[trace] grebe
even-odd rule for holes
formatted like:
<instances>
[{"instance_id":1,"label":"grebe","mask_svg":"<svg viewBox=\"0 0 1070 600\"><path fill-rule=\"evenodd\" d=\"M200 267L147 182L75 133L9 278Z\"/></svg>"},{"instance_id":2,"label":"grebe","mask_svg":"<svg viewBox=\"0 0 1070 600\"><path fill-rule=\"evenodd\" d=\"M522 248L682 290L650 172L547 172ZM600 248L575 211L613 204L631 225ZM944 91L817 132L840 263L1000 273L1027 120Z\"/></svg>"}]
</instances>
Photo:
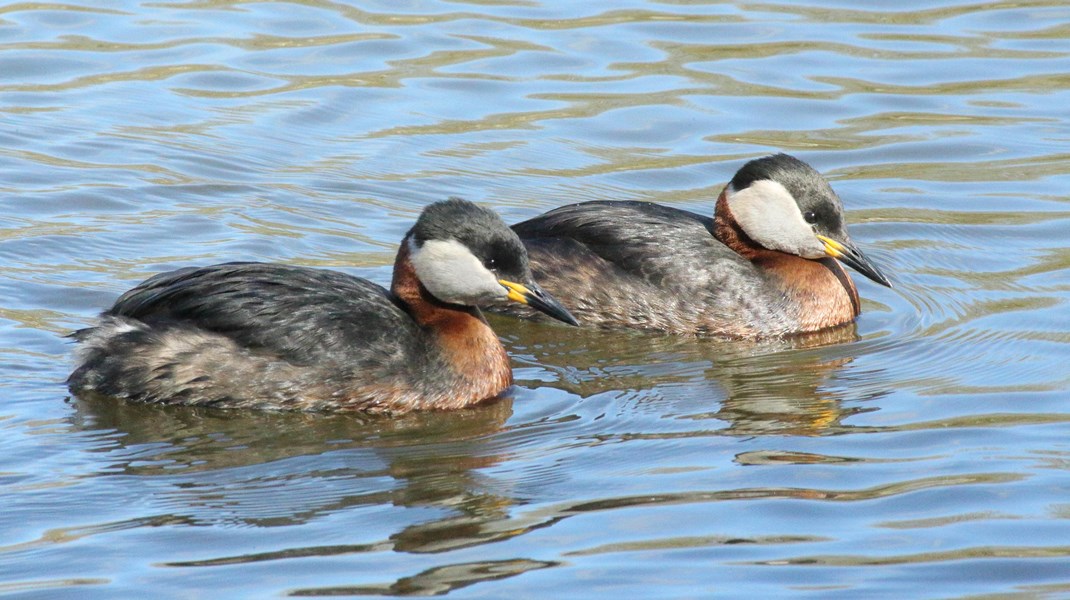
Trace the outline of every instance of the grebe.
<instances>
[{"instance_id":1,"label":"grebe","mask_svg":"<svg viewBox=\"0 0 1070 600\"><path fill-rule=\"evenodd\" d=\"M396 258L390 292L366 280L332 271L265 263L231 263L159 273L122 295L95 326L71 334L80 344L77 367L67 381L74 394L92 393L146 403L289 410L354 410L391 413L428 409L457 409L496 397L513 382L508 355L476 306L509 300L525 304L567 323L577 323L564 307L534 283L523 244L494 212L453 197L428 206L404 238Z\"/></svg>"},{"instance_id":2,"label":"grebe","mask_svg":"<svg viewBox=\"0 0 1070 600\"><path fill-rule=\"evenodd\" d=\"M845 227L842 203L825 178L804 162L783 153L749 161L736 174L718 197L713 218L652 203L627 201L596 201L564 206L514 226L528 250L534 274L547 290L564 296L564 304L584 325L739 338L773 337L816 331L851 322L861 312L856 286L836 258L876 282L890 287L889 279L852 242ZM505 311L531 318L532 312L508 307Z\"/></svg>"}]
</instances>

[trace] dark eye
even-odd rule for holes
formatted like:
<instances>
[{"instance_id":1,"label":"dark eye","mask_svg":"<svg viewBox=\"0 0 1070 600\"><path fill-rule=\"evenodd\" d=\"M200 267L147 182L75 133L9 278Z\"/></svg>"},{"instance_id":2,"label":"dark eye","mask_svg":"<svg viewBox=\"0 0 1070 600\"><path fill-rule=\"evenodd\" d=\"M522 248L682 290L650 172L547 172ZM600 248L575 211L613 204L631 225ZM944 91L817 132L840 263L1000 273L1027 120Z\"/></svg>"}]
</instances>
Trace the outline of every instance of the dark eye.
<instances>
[{"instance_id":1,"label":"dark eye","mask_svg":"<svg viewBox=\"0 0 1070 600\"><path fill-rule=\"evenodd\" d=\"M489 270L493 270L497 268L497 262L495 258L491 257L492 258L487 258L484 262L485 267Z\"/></svg>"},{"instance_id":2,"label":"dark eye","mask_svg":"<svg viewBox=\"0 0 1070 600\"><path fill-rule=\"evenodd\" d=\"M814 224L817 219L816 214L812 211L806 211L803 215L804 219L807 223Z\"/></svg>"}]
</instances>

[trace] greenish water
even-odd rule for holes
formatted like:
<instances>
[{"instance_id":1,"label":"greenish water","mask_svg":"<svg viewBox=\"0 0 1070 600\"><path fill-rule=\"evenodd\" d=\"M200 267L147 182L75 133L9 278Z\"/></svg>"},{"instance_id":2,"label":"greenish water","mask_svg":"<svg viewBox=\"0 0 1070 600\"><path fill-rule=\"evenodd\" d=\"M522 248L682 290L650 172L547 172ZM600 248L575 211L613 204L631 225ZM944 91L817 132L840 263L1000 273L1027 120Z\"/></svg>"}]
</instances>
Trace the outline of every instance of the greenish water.
<instances>
[{"instance_id":1,"label":"greenish water","mask_svg":"<svg viewBox=\"0 0 1070 600\"><path fill-rule=\"evenodd\" d=\"M0 4L0 594L24 598L253 598L303 596L444 594L468 598L893 597L1068 597L1070 572L1070 10L1062 0L1011 2L548 2L496 0L385 2L69 2ZM397 242L425 204L456 194L495 208L511 223L566 203L597 199L649 200L708 214L721 187L746 159L775 151L791 152L825 172L846 203L853 236L894 280L891 291L856 276L866 311L851 331L808 343L749 344L572 330L491 319L513 357L518 384L503 401L473 411L383 419L344 416L228 413L69 400L62 384L72 361L65 333L86 323L126 288L161 269L231 260L269 260L340 269L386 283Z\"/></svg>"}]
</instances>

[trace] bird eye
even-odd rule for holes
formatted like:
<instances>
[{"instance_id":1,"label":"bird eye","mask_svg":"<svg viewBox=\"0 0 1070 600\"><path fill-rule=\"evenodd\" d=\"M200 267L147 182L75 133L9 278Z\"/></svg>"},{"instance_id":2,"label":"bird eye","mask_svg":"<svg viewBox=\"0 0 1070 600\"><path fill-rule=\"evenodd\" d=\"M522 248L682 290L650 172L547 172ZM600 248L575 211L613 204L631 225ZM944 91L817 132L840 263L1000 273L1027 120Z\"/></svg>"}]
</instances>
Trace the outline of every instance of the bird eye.
<instances>
[{"instance_id":1,"label":"bird eye","mask_svg":"<svg viewBox=\"0 0 1070 600\"><path fill-rule=\"evenodd\" d=\"M803 216L805 221L808 223L813 224L815 223L817 218L815 213L812 211L806 211Z\"/></svg>"},{"instance_id":2,"label":"bird eye","mask_svg":"<svg viewBox=\"0 0 1070 600\"><path fill-rule=\"evenodd\" d=\"M484 261L485 267L489 270L494 270L497 266L497 262L495 258L489 258Z\"/></svg>"}]
</instances>

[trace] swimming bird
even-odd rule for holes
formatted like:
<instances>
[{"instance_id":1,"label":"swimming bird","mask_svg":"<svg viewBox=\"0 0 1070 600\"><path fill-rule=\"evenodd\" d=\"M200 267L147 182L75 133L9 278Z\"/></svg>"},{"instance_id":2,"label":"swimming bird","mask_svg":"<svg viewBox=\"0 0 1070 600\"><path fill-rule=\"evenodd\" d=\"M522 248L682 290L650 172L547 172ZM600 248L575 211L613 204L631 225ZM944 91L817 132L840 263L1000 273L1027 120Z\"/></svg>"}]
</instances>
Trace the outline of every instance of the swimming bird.
<instances>
[{"instance_id":1,"label":"swimming bird","mask_svg":"<svg viewBox=\"0 0 1070 600\"><path fill-rule=\"evenodd\" d=\"M878 283L891 287L888 279L851 240L846 229L842 203L826 179L805 162L783 153L748 161L722 190L711 218L654 203L631 201L594 201L564 206L513 226L527 248L535 277L552 293L559 292L582 325L737 338L767 338L816 331L851 322L861 311L856 285L838 260ZM532 318L530 311L505 310Z\"/></svg>"},{"instance_id":2,"label":"swimming bird","mask_svg":"<svg viewBox=\"0 0 1070 600\"><path fill-rule=\"evenodd\" d=\"M251 262L185 268L153 276L122 295L94 326L71 334L80 343L76 366L67 383L75 394L96 394L147 403L290 410L355 410L386 413L459 408L494 398L513 383L508 355L477 307L504 300L522 303L571 325L577 321L533 280L524 246L496 213L456 197L429 205L404 237L397 254L390 291L366 280L330 270Z\"/></svg>"}]
</instances>

